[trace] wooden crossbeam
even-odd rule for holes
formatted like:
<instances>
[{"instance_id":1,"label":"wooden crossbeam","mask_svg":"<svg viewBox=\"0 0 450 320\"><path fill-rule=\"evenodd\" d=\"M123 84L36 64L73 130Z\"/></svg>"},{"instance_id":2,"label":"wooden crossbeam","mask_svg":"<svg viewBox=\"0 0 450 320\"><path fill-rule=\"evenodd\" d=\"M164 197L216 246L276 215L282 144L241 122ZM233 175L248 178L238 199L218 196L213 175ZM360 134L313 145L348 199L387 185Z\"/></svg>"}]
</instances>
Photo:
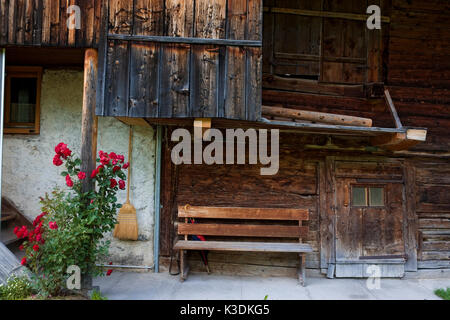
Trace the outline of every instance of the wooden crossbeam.
<instances>
[{"instance_id":1,"label":"wooden crossbeam","mask_svg":"<svg viewBox=\"0 0 450 320\"><path fill-rule=\"evenodd\" d=\"M372 127L372 119L351 116L318 112L301 110L286 108L270 106L262 106L262 114L268 116L273 116L294 119L303 120L321 123L355 126L368 127Z\"/></svg>"}]
</instances>

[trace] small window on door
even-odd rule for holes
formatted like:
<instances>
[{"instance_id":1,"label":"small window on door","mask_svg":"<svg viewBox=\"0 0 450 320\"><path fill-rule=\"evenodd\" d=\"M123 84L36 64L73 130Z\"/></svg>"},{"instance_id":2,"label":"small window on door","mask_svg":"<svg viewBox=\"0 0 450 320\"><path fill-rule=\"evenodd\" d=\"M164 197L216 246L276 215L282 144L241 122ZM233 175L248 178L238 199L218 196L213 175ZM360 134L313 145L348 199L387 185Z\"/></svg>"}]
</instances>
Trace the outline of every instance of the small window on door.
<instances>
[{"instance_id":1,"label":"small window on door","mask_svg":"<svg viewBox=\"0 0 450 320\"><path fill-rule=\"evenodd\" d=\"M352 186L352 206L363 207L381 207L385 205L384 195L385 193L384 187L374 186Z\"/></svg>"},{"instance_id":2,"label":"small window on door","mask_svg":"<svg viewBox=\"0 0 450 320\"><path fill-rule=\"evenodd\" d=\"M40 96L42 68L38 67L6 67L6 73L5 100L4 129L4 133L27 134L39 134L40 106Z\"/></svg>"}]
</instances>

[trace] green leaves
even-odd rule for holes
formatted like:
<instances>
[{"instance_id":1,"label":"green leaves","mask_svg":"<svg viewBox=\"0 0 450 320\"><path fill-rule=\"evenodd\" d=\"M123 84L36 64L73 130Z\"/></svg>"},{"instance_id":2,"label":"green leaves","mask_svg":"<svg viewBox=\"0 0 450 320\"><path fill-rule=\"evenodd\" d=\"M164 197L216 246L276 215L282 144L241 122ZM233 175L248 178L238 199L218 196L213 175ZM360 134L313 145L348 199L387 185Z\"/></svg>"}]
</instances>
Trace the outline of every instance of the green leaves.
<instances>
[{"instance_id":1,"label":"green leaves","mask_svg":"<svg viewBox=\"0 0 450 320\"><path fill-rule=\"evenodd\" d=\"M65 169L60 175L65 178L70 175L65 182L71 189L67 191L55 190L41 198L42 211L48 212L42 220L42 237L45 242L39 243L39 252L33 251L34 241L24 243L28 266L33 272L33 286L39 289L42 294L57 294L65 285L67 267L71 265L79 266L83 274L95 274L101 271L95 264L99 258L107 256L110 242L103 239L105 233L111 232L117 222L116 218L117 210L122 207L117 198L118 187L111 188L111 180L126 180L126 175L122 170L123 156L118 156L114 153L108 154L101 152L97 162L103 161L103 169L99 170L95 178L96 188L88 192L82 192L81 181L77 176L81 169L81 160L73 156L63 157ZM58 229L50 229L49 223L57 224ZM68 184L67 180L73 180L73 187ZM86 179L90 179L90 173L86 173ZM114 167L118 167L114 172Z\"/></svg>"}]
</instances>

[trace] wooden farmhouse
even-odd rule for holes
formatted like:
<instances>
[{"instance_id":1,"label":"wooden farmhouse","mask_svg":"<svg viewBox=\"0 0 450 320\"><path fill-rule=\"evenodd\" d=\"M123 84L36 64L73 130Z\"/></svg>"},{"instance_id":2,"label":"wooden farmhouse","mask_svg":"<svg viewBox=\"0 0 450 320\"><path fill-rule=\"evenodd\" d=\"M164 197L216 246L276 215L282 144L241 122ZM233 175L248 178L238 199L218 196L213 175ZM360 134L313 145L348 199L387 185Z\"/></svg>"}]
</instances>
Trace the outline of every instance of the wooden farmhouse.
<instances>
[{"instance_id":1,"label":"wooden farmhouse","mask_svg":"<svg viewBox=\"0 0 450 320\"><path fill-rule=\"evenodd\" d=\"M133 149L130 197L137 210L139 233L138 241L122 241L105 234L111 241L111 261L116 265L167 271L172 261L172 270L206 272L203 256L195 250L207 251L208 270L213 274L296 276L298 267L307 274L334 277L368 277L371 264L380 268L382 277L402 277L408 272L450 269L450 3L446 0L67 0L0 0L0 80L2 96L3 136L2 197L30 219L40 214L39 198L60 183L60 170L51 164L52 147L63 140L81 156L86 170L92 169L95 150L115 151L127 155L130 125L133 130ZM276 174L261 175L262 162L237 164L195 162L178 164L171 157L176 144L172 133L181 128L202 134L209 128L225 133L229 129L255 130L259 135L267 129L271 138L279 130L279 165ZM209 244L193 243L192 236L203 236ZM7 233L2 231L2 242L8 242Z\"/></svg>"}]
</instances>

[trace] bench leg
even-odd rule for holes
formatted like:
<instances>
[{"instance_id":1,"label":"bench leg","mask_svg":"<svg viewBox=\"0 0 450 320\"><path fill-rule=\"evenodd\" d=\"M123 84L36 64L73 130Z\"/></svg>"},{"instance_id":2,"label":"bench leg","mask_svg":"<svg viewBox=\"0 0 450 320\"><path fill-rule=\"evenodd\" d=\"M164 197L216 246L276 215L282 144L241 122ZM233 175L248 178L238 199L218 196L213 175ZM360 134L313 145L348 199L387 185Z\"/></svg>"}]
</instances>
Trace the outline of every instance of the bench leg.
<instances>
[{"instance_id":1,"label":"bench leg","mask_svg":"<svg viewBox=\"0 0 450 320\"><path fill-rule=\"evenodd\" d=\"M182 281L182 282L187 279L189 268L187 261L187 254L186 250L180 250L180 272L180 281Z\"/></svg>"},{"instance_id":2,"label":"bench leg","mask_svg":"<svg viewBox=\"0 0 450 320\"><path fill-rule=\"evenodd\" d=\"M299 283L301 286L305 286L306 274L306 259L305 254L299 254L299 258L300 258L298 271Z\"/></svg>"}]
</instances>

